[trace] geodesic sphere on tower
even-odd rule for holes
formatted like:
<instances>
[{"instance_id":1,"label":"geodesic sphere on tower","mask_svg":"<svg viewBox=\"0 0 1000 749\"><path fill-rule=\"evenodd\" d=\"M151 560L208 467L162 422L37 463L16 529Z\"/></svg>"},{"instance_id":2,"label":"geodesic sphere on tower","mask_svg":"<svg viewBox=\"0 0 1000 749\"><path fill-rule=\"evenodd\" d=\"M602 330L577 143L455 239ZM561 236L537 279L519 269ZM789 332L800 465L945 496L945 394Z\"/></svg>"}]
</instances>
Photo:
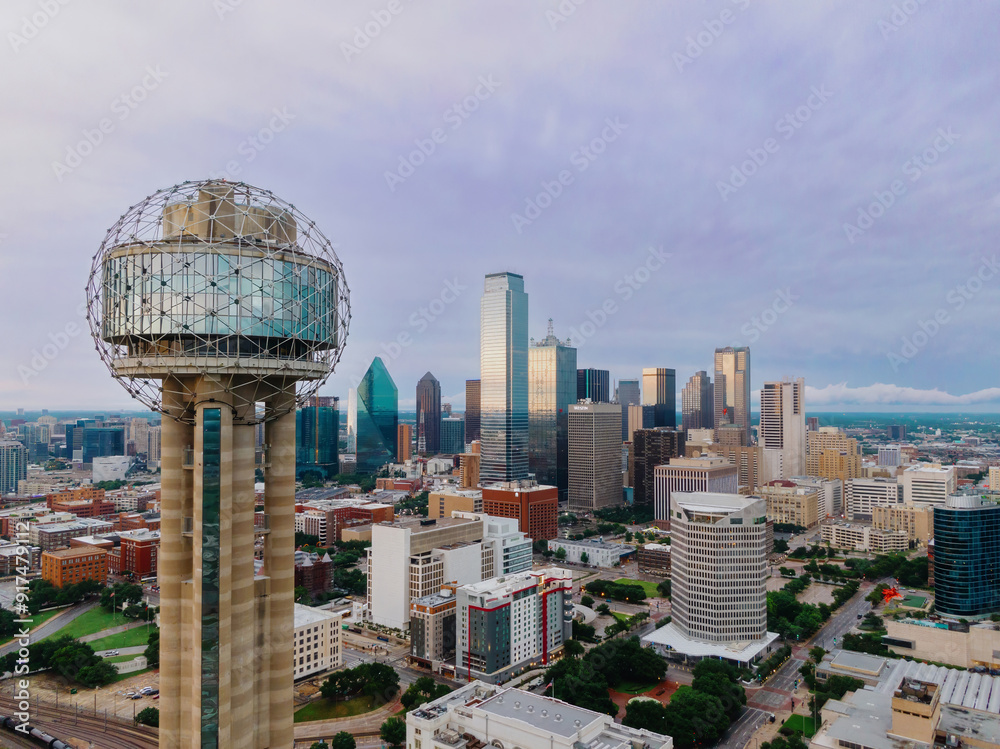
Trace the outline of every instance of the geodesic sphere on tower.
<instances>
[{"instance_id":1,"label":"geodesic sphere on tower","mask_svg":"<svg viewBox=\"0 0 1000 749\"><path fill-rule=\"evenodd\" d=\"M270 192L242 183L205 180L187 182L157 192L128 210L108 232L94 259L88 287L88 319L97 348L110 370L132 396L154 410L185 421L191 417L164 409L162 388L185 389L185 384L208 375L233 400L242 401L250 421L277 417L279 413L257 414L252 403L294 385L299 403L315 394L339 360L347 337L350 314L349 293L341 263L329 241L309 218Z\"/></svg>"}]
</instances>

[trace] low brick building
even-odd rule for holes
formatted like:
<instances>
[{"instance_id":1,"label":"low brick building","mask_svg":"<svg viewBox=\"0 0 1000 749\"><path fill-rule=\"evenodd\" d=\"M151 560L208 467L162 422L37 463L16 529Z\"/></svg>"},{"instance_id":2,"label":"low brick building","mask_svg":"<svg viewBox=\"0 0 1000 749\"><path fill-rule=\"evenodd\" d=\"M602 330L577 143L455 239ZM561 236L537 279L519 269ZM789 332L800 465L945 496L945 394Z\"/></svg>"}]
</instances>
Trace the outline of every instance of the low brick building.
<instances>
[{"instance_id":1,"label":"low brick building","mask_svg":"<svg viewBox=\"0 0 1000 749\"><path fill-rule=\"evenodd\" d=\"M59 588L91 579L103 584L107 582L108 569L107 552L103 549L83 546L42 552L41 567L42 578Z\"/></svg>"}]
</instances>

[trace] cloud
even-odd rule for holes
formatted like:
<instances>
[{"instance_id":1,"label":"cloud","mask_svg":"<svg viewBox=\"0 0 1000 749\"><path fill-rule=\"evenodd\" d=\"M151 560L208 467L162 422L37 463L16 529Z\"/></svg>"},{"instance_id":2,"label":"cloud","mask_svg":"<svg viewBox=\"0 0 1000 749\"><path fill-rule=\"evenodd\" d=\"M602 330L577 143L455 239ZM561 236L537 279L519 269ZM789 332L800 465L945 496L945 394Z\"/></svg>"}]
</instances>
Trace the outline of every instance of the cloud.
<instances>
[{"instance_id":1,"label":"cloud","mask_svg":"<svg viewBox=\"0 0 1000 749\"><path fill-rule=\"evenodd\" d=\"M845 381L820 388L806 386L806 402L808 407L828 405L905 405L936 406L1000 404L1000 388L992 387L961 395L954 395L936 388L927 390L884 383L876 383L868 386L850 387Z\"/></svg>"}]
</instances>

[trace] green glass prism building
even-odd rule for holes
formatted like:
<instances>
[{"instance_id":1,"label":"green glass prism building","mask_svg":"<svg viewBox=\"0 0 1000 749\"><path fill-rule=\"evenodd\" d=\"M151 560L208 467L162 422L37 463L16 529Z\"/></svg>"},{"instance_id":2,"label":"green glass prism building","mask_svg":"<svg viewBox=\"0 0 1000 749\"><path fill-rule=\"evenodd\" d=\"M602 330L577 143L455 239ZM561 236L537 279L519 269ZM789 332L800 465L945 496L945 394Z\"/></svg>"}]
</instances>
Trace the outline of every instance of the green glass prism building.
<instances>
[{"instance_id":1,"label":"green glass prism building","mask_svg":"<svg viewBox=\"0 0 1000 749\"><path fill-rule=\"evenodd\" d=\"M500 481L512 481L527 478L529 470L528 408L528 296L524 291L524 278L517 274L502 272L487 275L481 305L481 456L480 479L483 484Z\"/></svg>"},{"instance_id":2,"label":"green glass prism building","mask_svg":"<svg viewBox=\"0 0 1000 749\"><path fill-rule=\"evenodd\" d=\"M1000 505L984 500L977 495L953 495L946 501L946 507L934 507L934 567L935 611L941 615L970 619L981 618L1000 611Z\"/></svg>"},{"instance_id":3,"label":"green glass prism building","mask_svg":"<svg viewBox=\"0 0 1000 749\"><path fill-rule=\"evenodd\" d=\"M397 454L398 404L398 390L380 357L376 356L357 389L357 428L356 471L360 474L375 474L386 464L395 462Z\"/></svg>"}]
</instances>

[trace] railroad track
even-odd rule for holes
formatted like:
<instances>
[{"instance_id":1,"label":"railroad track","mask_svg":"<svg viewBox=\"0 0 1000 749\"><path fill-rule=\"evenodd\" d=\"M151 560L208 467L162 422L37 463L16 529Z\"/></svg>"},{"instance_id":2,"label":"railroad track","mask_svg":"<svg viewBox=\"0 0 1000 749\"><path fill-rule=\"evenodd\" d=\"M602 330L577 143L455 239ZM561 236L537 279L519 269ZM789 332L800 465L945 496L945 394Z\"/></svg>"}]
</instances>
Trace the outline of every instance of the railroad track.
<instances>
[{"instance_id":1,"label":"railroad track","mask_svg":"<svg viewBox=\"0 0 1000 749\"><path fill-rule=\"evenodd\" d=\"M132 725L125 721L76 713L75 709L57 708L53 705L46 704L39 712L43 714L32 714L30 723L39 727L47 733L66 742L75 739L92 742L96 749L158 749L158 730L149 727ZM9 714L13 711L13 703L8 699L0 697L0 713ZM4 731L0 735L0 741L6 741L10 732Z\"/></svg>"}]
</instances>

